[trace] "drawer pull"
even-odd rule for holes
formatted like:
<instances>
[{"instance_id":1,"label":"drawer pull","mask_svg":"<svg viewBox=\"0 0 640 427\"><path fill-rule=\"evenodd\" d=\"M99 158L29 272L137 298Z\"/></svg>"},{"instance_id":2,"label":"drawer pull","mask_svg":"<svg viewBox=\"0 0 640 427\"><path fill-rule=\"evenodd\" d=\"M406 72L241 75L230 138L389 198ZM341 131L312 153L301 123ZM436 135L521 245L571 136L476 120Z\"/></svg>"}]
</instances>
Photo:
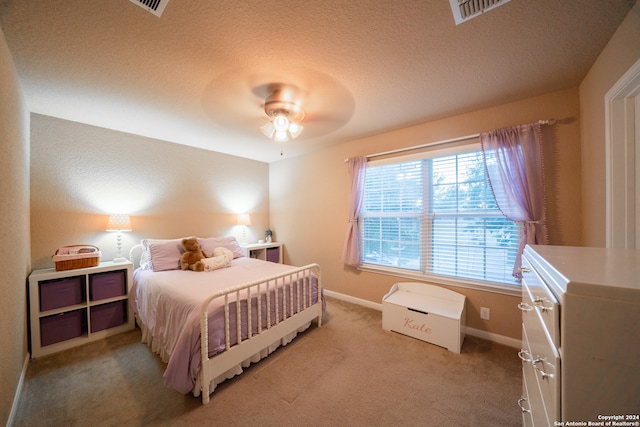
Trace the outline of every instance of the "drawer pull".
<instances>
[{"instance_id":1,"label":"drawer pull","mask_svg":"<svg viewBox=\"0 0 640 427\"><path fill-rule=\"evenodd\" d=\"M533 359L532 360L531 356L527 350L522 349L517 353L519 358L523 361L529 363L531 363Z\"/></svg>"},{"instance_id":2,"label":"drawer pull","mask_svg":"<svg viewBox=\"0 0 640 427\"><path fill-rule=\"evenodd\" d=\"M524 302L520 302L517 306L521 311L526 312L533 310L533 307Z\"/></svg>"},{"instance_id":3,"label":"drawer pull","mask_svg":"<svg viewBox=\"0 0 640 427\"><path fill-rule=\"evenodd\" d=\"M553 306L544 306L545 302L550 302L547 298L538 296L536 296L533 301L535 306L539 307L542 312L552 311L553 310Z\"/></svg>"},{"instance_id":4,"label":"drawer pull","mask_svg":"<svg viewBox=\"0 0 640 427\"><path fill-rule=\"evenodd\" d=\"M543 369L543 368L539 368L538 365L534 364L536 363L535 361L533 365L536 370L539 371L543 380L551 378L551 379L555 377L554 374L545 372ZM541 361L543 360L537 359L537 361ZM544 363L543 366L544 367Z\"/></svg>"},{"instance_id":5,"label":"drawer pull","mask_svg":"<svg viewBox=\"0 0 640 427\"><path fill-rule=\"evenodd\" d=\"M526 401L528 401L528 399L524 397L520 397L517 402L518 406L519 406L523 413L531 413L531 410L524 407L523 407L522 403Z\"/></svg>"},{"instance_id":6,"label":"drawer pull","mask_svg":"<svg viewBox=\"0 0 640 427\"><path fill-rule=\"evenodd\" d=\"M525 267L520 267L519 270L523 273L528 273L532 271L529 268Z\"/></svg>"}]
</instances>

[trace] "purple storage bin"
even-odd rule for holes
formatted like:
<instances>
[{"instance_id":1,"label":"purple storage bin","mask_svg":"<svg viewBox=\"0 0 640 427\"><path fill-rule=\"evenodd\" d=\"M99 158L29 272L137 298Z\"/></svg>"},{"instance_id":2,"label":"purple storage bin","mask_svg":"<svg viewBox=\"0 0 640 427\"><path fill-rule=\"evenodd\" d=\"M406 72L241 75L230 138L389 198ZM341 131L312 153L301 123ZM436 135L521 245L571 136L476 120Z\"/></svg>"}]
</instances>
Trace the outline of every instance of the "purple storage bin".
<instances>
[{"instance_id":1,"label":"purple storage bin","mask_svg":"<svg viewBox=\"0 0 640 427\"><path fill-rule=\"evenodd\" d=\"M126 270L108 272L92 274L89 277L89 284L90 300L94 301L126 295Z\"/></svg>"},{"instance_id":2,"label":"purple storage bin","mask_svg":"<svg viewBox=\"0 0 640 427\"><path fill-rule=\"evenodd\" d=\"M117 301L115 302L103 304L96 306L90 307L90 326L91 332L95 332L122 325L126 322L126 301Z\"/></svg>"},{"instance_id":3,"label":"purple storage bin","mask_svg":"<svg viewBox=\"0 0 640 427\"><path fill-rule=\"evenodd\" d=\"M84 276L76 276L62 279L43 281L39 282L40 302L40 311L46 311L69 306L80 304L84 301L85 280Z\"/></svg>"},{"instance_id":4,"label":"purple storage bin","mask_svg":"<svg viewBox=\"0 0 640 427\"><path fill-rule=\"evenodd\" d=\"M266 260L271 262L278 263L280 262L280 248L267 248L266 251Z\"/></svg>"},{"instance_id":5,"label":"purple storage bin","mask_svg":"<svg viewBox=\"0 0 640 427\"><path fill-rule=\"evenodd\" d=\"M45 346L72 339L82 335L82 324L84 310L75 310L70 312L44 317L40 319L41 346Z\"/></svg>"}]
</instances>

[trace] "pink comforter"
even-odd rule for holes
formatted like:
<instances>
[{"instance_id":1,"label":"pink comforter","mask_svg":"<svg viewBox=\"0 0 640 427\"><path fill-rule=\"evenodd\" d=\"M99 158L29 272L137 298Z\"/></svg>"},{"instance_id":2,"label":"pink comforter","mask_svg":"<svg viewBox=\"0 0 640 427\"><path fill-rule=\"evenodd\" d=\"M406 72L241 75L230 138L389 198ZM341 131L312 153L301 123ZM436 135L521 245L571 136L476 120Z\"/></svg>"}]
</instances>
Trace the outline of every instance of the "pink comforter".
<instances>
[{"instance_id":1,"label":"pink comforter","mask_svg":"<svg viewBox=\"0 0 640 427\"><path fill-rule=\"evenodd\" d=\"M208 272L199 272L175 270L158 272L138 269L134 272L134 285L132 291L134 310L153 338L155 346L163 349L169 356L167 368L164 374L164 384L183 393L192 391L201 365L200 347L200 333L199 314L201 303L205 298L218 291L263 278L287 272L296 268L291 266L242 257L232 261L231 267ZM224 314L220 303L213 302L209 307L209 357L225 350L224 328ZM231 310L230 318L232 322L230 328L231 344L235 344L235 304L230 306ZM252 330L257 331L257 313L254 296L252 307ZM241 311L243 318L242 338L246 339L246 304L243 304ZM263 299L262 304L263 328L266 320L266 307ZM317 285L314 279L313 294L313 302L317 302ZM275 321L275 314L271 312L271 320ZM298 288L294 287L294 299Z\"/></svg>"}]
</instances>

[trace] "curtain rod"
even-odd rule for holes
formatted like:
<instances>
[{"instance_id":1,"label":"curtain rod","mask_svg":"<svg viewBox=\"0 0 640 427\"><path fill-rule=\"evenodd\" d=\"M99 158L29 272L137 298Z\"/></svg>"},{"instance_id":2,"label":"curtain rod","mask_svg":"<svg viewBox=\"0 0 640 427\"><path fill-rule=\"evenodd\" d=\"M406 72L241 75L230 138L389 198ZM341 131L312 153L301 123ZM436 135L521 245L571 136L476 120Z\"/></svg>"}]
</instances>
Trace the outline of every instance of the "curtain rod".
<instances>
[{"instance_id":1,"label":"curtain rod","mask_svg":"<svg viewBox=\"0 0 640 427\"><path fill-rule=\"evenodd\" d=\"M427 143L420 145L382 152L368 155L364 156L368 159L409 151L417 150L439 145L451 143L459 142L472 139L479 138L480 134L476 134L445 140ZM539 120L536 124L543 125L554 125L557 120L553 119ZM349 159L345 159L344 162L348 162Z\"/></svg>"}]
</instances>

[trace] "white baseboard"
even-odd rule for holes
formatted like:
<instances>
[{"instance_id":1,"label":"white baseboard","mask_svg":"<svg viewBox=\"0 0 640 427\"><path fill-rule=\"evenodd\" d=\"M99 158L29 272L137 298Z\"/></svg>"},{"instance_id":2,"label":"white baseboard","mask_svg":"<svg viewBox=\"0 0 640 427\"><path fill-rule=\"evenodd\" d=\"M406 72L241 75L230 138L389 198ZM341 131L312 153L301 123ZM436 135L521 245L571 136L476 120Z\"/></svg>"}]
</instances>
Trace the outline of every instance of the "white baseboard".
<instances>
[{"instance_id":1,"label":"white baseboard","mask_svg":"<svg viewBox=\"0 0 640 427\"><path fill-rule=\"evenodd\" d=\"M27 353L23 365L22 370L17 387L10 413L6 425L9 426L13 425L13 421L19 405L23 385L31 354Z\"/></svg>"},{"instance_id":2,"label":"white baseboard","mask_svg":"<svg viewBox=\"0 0 640 427\"><path fill-rule=\"evenodd\" d=\"M466 334L518 349L521 349L521 340L492 333L473 328L466 327ZM382 303L376 303L325 289L324 291L325 295L348 302L360 305L377 310L382 311Z\"/></svg>"},{"instance_id":3,"label":"white baseboard","mask_svg":"<svg viewBox=\"0 0 640 427\"><path fill-rule=\"evenodd\" d=\"M363 306L381 311L382 311L382 303L376 303L366 300L354 297L344 294L324 289L324 294L328 296L348 302Z\"/></svg>"},{"instance_id":4,"label":"white baseboard","mask_svg":"<svg viewBox=\"0 0 640 427\"><path fill-rule=\"evenodd\" d=\"M518 349L522 349L521 340L492 333L480 330L474 328L466 327L466 334L487 340L493 342L511 347Z\"/></svg>"}]
</instances>

